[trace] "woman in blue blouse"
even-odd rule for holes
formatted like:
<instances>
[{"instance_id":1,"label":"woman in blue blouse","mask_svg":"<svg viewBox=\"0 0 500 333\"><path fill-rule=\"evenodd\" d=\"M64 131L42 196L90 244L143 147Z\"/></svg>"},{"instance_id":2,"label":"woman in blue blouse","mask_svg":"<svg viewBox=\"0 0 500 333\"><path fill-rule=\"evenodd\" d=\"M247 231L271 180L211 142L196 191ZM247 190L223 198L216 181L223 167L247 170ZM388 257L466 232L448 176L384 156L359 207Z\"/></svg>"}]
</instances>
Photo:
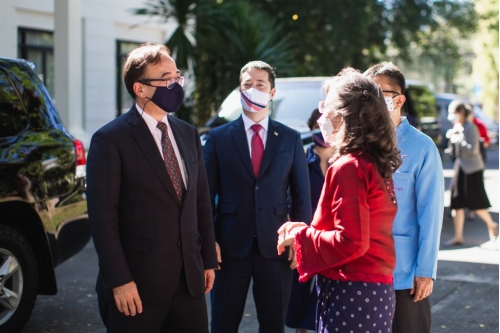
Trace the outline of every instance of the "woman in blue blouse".
<instances>
[{"instance_id":1,"label":"woman in blue blouse","mask_svg":"<svg viewBox=\"0 0 500 333\"><path fill-rule=\"evenodd\" d=\"M315 279L311 279L303 283L298 281L298 272L294 270L294 276L286 320L286 326L297 329L296 333L305 333L309 330L316 331L316 309L318 297L315 286ZM333 155L333 148L328 145L324 140L317 123L318 119L321 115L317 108L315 109L308 120L307 125L313 133L313 142L308 148L306 152L306 157L309 169L309 173L311 193L311 203L313 216L315 211L322 191L325 175Z\"/></svg>"}]
</instances>

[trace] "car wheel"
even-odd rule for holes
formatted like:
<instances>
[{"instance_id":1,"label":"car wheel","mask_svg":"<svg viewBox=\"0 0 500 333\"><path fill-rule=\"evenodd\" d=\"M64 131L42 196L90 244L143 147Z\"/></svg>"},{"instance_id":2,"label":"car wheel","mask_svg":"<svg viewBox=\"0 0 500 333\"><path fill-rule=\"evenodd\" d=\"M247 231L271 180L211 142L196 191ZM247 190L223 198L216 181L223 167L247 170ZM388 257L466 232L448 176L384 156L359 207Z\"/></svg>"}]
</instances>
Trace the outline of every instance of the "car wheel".
<instances>
[{"instance_id":1,"label":"car wheel","mask_svg":"<svg viewBox=\"0 0 500 333\"><path fill-rule=\"evenodd\" d=\"M31 314L37 296L38 276L36 260L33 251L25 238L17 231L4 225L0 225L0 333L19 332L28 320Z\"/></svg>"}]
</instances>

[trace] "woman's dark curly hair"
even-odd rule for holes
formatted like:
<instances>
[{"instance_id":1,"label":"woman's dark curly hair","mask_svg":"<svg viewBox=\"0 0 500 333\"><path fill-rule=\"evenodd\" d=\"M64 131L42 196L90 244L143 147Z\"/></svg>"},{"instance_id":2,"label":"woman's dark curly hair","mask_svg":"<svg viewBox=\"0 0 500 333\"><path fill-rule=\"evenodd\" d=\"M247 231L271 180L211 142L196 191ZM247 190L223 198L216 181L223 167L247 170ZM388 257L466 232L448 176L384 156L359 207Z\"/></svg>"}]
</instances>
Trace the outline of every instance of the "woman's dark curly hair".
<instances>
[{"instance_id":1,"label":"woman's dark curly hair","mask_svg":"<svg viewBox=\"0 0 500 333\"><path fill-rule=\"evenodd\" d=\"M382 92L378 85L372 80L353 68L345 68L336 76L326 81L323 87L327 94L326 116L332 118L341 116L340 125L337 130L334 141L329 143L335 148L334 160L349 153L363 149L373 158L383 178L390 178L395 170L402 164L400 152L397 148L395 128L388 112Z\"/></svg>"}]
</instances>

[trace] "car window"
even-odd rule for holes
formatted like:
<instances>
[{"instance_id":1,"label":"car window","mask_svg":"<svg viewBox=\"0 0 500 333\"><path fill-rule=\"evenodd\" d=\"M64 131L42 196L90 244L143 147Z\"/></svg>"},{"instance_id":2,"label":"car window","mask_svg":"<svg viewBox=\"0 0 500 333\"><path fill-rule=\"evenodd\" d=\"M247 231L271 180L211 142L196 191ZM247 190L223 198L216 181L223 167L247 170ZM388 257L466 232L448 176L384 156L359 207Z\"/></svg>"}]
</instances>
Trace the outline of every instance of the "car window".
<instances>
[{"instance_id":1,"label":"car window","mask_svg":"<svg viewBox=\"0 0 500 333\"><path fill-rule=\"evenodd\" d=\"M16 135L26 129L28 122L27 114L26 113L16 90L9 79L6 73L2 70L0 70L0 138L11 137Z\"/></svg>"},{"instance_id":2,"label":"car window","mask_svg":"<svg viewBox=\"0 0 500 333\"><path fill-rule=\"evenodd\" d=\"M52 101L47 91L36 74L29 67L22 64L11 64L8 70L8 72L13 83L18 90L22 102L28 113L30 121L30 130L37 131L45 130L59 124L59 119L57 113L53 108Z\"/></svg>"},{"instance_id":3,"label":"car window","mask_svg":"<svg viewBox=\"0 0 500 333\"><path fill-rule=\"evenodd\" d=\"M325 93L321 90L322 81L316 81L282 82L276 81L276 93L270 109L272 118L286 125L302 131L308 131L306 122L313 110L318 107L319 100L325 100ZM225 121L217 123L225 123L237 119L240 115L242 110L239 91L237 87L224 101L219 111L219 118Z\"/></svg>"},{"instance_id":4,"label":"car window","mask_svg":"<svg viewBox=\"0 0 500 333\"><path fill-rule=\"evenodd\" d=\"M307 125L307 121L312 111L318 107L318 102L325 99L326 95L321 87L326 78L315 77L317 78L304 78L282 79L276 81L276 93L272 104L270 108L272 118L303 133L309 132ZM410 85L407 90L408 94L407 101L407 109L408 115L411 119L414 126L418 125L422 131L433 138L437 138L439 132L439 128L437 122L437 113L436 99L433 92L429 87L421 85ZM206 126L215 127L236 119L240 116L242 110L239 91L237 87L224 101L218 113L218 117L212 118Z\"/></svg>"},{"instance_id":5,"label":"car window","mask_svg":"<svg viewBox=\"0 0 500 333\"><path fill-rule=\"evenodd\" d=\"M436 100L434 94L428 88L420 86L411 86L407 88L411 97L415 110L415 114L419 119L426 118L431 118L435 119L437 117Z\"/></svg>"},{"instance_id":6,"label":"car window","mask_svg":"<svg viewBox=\"0 0 500 333\"><path fill-rule=\"evenodd\" d=\"M219 110L218 116L226 122L229 122L237 119L242 112L242 108L240 100L240 94L238 88L233 90L229 96L225 99L221 106Z\"/></svg>"},{"instance_id":7,"label":"car window","mask_svg":"<svg viewBox=\"0 0 500 333\"><path fill-rule=\"evenodd\" d=\"M272 108L272 117L282 123L299 130L309 130L306 123L313 110L317 108L320 101L325 99L325 94L321 88L322 84L322 81L316 81L312 82L283 82L277 89Z\"/></svg>"}]
</instances>

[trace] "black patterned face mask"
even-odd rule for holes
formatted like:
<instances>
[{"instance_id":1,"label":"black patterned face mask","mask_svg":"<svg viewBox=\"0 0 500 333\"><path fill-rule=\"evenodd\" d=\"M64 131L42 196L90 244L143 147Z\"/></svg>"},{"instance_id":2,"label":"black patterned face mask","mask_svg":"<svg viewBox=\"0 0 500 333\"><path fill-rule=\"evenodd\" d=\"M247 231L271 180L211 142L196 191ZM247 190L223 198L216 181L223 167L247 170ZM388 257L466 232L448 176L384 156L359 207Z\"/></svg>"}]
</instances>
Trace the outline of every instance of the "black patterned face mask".
<instances>
[{"instance_id":1,"label":"black patterned face mask","mask_svg":"<svg viewBox=\"0 0 500 333\"><path fill-rule=\"evenodd\" d=\"M182 104L184 97L184 91L181 85L175 82L172 88L157 86L155 92L151 98L147 98L150 100L167 113L171 113L175 112L179 109Z\"/></svg>"}]
</instances>

